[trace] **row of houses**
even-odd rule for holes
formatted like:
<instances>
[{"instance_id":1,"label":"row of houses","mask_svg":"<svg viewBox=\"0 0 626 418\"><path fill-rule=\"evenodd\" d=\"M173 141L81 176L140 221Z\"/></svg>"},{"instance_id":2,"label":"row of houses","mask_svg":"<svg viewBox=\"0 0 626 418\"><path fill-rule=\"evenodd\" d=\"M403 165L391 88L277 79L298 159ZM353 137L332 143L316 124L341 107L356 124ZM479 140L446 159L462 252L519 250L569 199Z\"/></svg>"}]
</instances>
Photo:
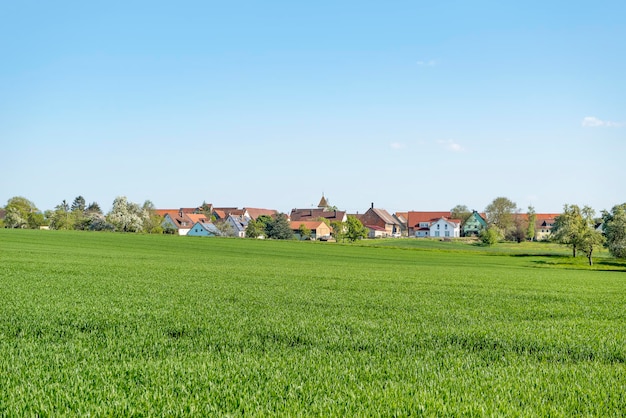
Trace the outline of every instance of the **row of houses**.
<instances>
[{"instance_id":1,"label":"row of houses","mask_svg":"<svg viewBox=\"0 0 626 418\"><path fill-rule=\"evenodd\" d=\"M453 218L451 211L418 211L398 212L391 214L384 209L376 208L373 203L364 214L354 214L368 230L368 238L400 237L435 238L457 238L463 236L475 236L488 226L485 214L474 211L464 222ZM214 222L219 221L229 224L234 236L244 237L249 222L263 215L274 217L279 213L276 209L216 207L208 203L196 208L160 209L156 212L164 218L163 227L180 235L199 236L213 236L221 234ZM317 208L292 209L288 216L292 230L297 234L302 226L311 232L310 239L329 238L332 232L332 222L345 222L348 215L346 211L342 211L329 207L327 200L322 196ZM535 240L543 240L547 238L558 214L536 214Z\"/></svg>"}]
</instances>

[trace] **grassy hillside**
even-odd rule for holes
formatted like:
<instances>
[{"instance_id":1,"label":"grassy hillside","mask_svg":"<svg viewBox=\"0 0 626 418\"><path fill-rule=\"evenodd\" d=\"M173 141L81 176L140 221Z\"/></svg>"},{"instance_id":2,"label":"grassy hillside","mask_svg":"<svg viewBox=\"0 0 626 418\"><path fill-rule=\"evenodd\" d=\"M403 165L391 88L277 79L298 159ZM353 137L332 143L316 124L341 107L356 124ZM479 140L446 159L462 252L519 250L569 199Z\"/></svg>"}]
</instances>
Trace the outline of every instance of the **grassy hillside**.
<instances>
[{"instance_id":1,"label":"grassy hillside","mask_svg":"<svg viewBox=\"0 0 626 418\"><path fill-rule=\"evenodd\" d=\"M199 415L407 415L414 412L430 415L620 415L626 408L626 265L605 257L592 269L566 256L569 252L545 252L546 247L484 249L456 243L420 243L416 240L373 241L363 245L66 232L0 230L0 415Z\"/></svg>"}]
</instances>

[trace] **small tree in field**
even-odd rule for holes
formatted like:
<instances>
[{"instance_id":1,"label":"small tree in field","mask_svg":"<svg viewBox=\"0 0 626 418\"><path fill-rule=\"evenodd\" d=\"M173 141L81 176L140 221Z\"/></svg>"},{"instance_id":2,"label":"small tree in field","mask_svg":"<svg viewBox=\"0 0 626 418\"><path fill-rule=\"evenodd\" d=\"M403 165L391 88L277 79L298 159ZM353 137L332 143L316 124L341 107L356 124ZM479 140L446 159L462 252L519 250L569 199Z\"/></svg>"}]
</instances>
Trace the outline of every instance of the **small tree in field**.
<instances>
[{"instance_id":1,"label":"small tree in field","mask_svg":"<svg viewBox=\"0 0 626 418\"><path fill-rule=\"evenodd\" d=\"M562 214L556 217L552 231L552 240L558 243L571 246L573 257L576 257L579 244L579 239L583 226L583 218L580 208L576 205L565 204L564 209Z\"/></svg>"},{"instance_id":2,"label":"small tree in field","mask_svg":"<svg viewBox=\"0 0 626 418\"><path fill-rule=\"evenodd\" d=\"M360 220L354 216L348 216L346 223L346 238L351 242L367 237L367 228L363 226Z\"/></svg>"},{"instance_id":3,"label":"small tree in field","mask_svg":"<svg viewBox=\"0 0 626 418\"><path fill-rule=\"evenodd\" d=\"M333 221L332 223L331 221L332 234L335 239L336 242L343 242L346 236L346 225L344 222L338 221Z\"/></svg>"},{"instance_id":4,"label":"small tree in field","mask_svg":"<svg viewBox=\"0 0 626 418\"><path fill-rule=\"evenodd\" d=\"M485 229L484 229L480 231L479 237L482 243L489 246L495 245L499 240L500 239L500 235L496 228L490 227Z\"/></svg>"},{"instance_id":5,"label":"small tree in field","mask_svg":"<svg viewBox=\"0 0 626 418\"><path fill-rule=\"evenodd\" d=\"M583 219L583 227L578 238L578 245L581 250L587 257L590 266L593 265L592 257L594 250L602 246L605 240L604 236L600 232L595 229L595 212L592 208L585 206L582 211Z\"/></svg>"}]
</instances>

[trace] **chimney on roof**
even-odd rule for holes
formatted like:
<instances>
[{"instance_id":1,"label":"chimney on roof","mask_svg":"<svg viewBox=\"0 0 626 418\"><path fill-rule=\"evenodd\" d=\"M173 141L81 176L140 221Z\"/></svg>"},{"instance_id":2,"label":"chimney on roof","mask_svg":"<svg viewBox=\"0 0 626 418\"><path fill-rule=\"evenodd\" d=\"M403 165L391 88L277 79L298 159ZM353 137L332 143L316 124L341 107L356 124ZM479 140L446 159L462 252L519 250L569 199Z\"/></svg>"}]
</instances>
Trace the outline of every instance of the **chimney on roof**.
<instances>
[{"instance_id":1,"label":"chimney on roof","mask_svg":"<svg viewBox=\"0 0 626 418\"><path fill-rule=\"evenodd\" d=\"M374 209L374 204L372 201L371 205L371 209Z\"/></svg>"}]
</instances>

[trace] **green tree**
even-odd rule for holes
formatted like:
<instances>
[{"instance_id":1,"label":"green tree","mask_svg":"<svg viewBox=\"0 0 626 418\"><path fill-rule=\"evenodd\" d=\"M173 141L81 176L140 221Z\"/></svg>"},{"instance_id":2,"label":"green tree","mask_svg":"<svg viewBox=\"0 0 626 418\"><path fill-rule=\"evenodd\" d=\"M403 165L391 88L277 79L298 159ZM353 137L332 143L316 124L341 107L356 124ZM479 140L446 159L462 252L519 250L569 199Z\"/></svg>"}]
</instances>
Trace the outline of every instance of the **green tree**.
<instances>
[{"instance_id":1,"label":"green tree","mask_svg":"<svg viewBox=\"0 0 626 418\"><path fill-rule=\"evenodd\" d=\"M207 204L206 201L203 201L202 205L200 206L200 210L203 215L208 219L210 220L213 219L213 215L211 205Z\"/></svg>"},{"instance_id":2,"label":"green tree","mask_svg":"<svg viewBox=\"0 0 626 418\"><path fill-rule=\"evenodd\" d=\"M330 225L332 229L332 235L335 239L336 242L343 242L346 236L347 229L346 224L345 222L337 221L331 221Z\"/></svg>"},{"instance_id":3,"label":"green tree","mask_svg":"<svg viewBox=\"0 0 626 418\"><path fill-rule=\"evenodd\" d=\"M89 204L86 209L86 212L90 214L94 213L99 214L103 214L103 213L98 203L97 202L93 202Z\"/></svg>"},{"instance_id":4,"label":"green tree","mask_svg":"<svg viewBox=\"0 0 626 418\"><path fill-rule=\"evenodd\" d=\"M363 225L359 219L354 216L348 215L346 223L346 238L351 242L367 237L367 228Z\"/></svg>"},{"instance_id":5,"label":"green tree","mask_svg":"<svg viewBox=\"0 0 626 418\"><path fill-rule=\"evenodd\" d=\"M497 197L486 207L485 211L488 223L490 226L498 228L500 235L507 237L515 227L514 220L514 215L517 210L517 205L509 199L505 197Z\"/></svg>"},{"instance_id":6,"label":"green tree","mask_svg":"<svg viewBox=\"0 0 626 418\"><path fill-rule=\"evenodd\" d=\"M37 209L34 203L23 197L17 196L9 199L5 208L6 212L4 221L7 228L29 228L34 229L39 227L43 222L43 215L37 217Z\"/></svg>"},{"instance_id":7,"label":"green tree","mask_svg":"<svg viewBox=\"0 0 626 418\"><path fill-rule=\"evenodd\" d=\"M266 225L266 232L268 238L277 239L293 239L293 232L290 225L287 215L281 213L276 216L272 221Z\"/></svg>"},{"instance_id":8,"label":"green tree","mask_svg":"<svg viewBox=\"0 0 626 418\"><path fill-rule=\"evenodd\" d=\"M257 238L261 237L265 235L265 223L261 222L257 220L250 220L247 225L245 233L247 238Z\"/></svg>"},{"instance_id":9,"label":"green tree","mask_svg":"<svg viewBox=\"0 0 626 418\"><path fill-rule=\"evenodd\" d=\"M580 208L576 205L565 204L563 211L560 215L556 217L551 233L552 240L555 242L572 247L572 256L577 257L577 249L579 245L581 232L583 229L583 218Z\"/></svg>"},{"instance_id":10,"label":"green tree","mask_svg":"<svg viewBox=\"0 0 626 418\"><path fill-rule=\"evenodd\" d=\"M495 245L500 239L500 235L497 229L489 227L481 230L479 234L479 237L482 243L486 245L491 246Z\"/></svg>"},{"instance_id":11,"label":"green tree","mask_svg":"<svg viewBox=\"0 0 626 418\"><path fill-rule=\"evenodd\" d=\"M67 230L73 228L73 222L70 211L69 212L70 208L67 202L64 199L59 205L55 206L54 210L49 215L50 228L57 230Z\"/></svg>"},{"instance_id":12,"label":"green tree","mask_svg":"<svg viewBox=\"0 0 626 418\"><path fill-rule=\"evenodd\" d=\"M311 230L308 228L303 224L301 224L298 229L298 234L299 234L301 239L310 239L311 235Z\"/></svg>"},{"instance_id":13,"label":"green tree","mask_svg":"<svg viewBox=\"0 0 626 418\"><path fill-rule=\"evenodd\" d=\"M451 214L450 213L451 219L454 219L461 220L461 221L462 226L472 214L472 211L465 205L463 205L459 204L450 210Z\"/></svg>"},{"instance_id":14,"label":"green tree","mask_svg":"<svg viewBox=\"0 0 626 418\"><path fill-rule=\"evenodd\" d=\"M156 207L150 200L146 200L143 205L141 214L142 218L142 230L147 233L152 234L162 234L163 232L162 221L163 223L163 217L159 215L156 211Z\"/></svg>"},{"instance_id":15,"label":"green tree","mask_svg":"<svg viewBox=\"0 0 626 418\"><path fill-rule=\"evenodd\" d=\"M590 266L593 265L592 257L594 250L602 246L605 240L604 236L595 228L595 211L588 206L585 206L582 211L582 228L578 240L578 246L582 252L586 255Z\"/></svg>"},{"instance_id":16,"label":"green tree","mask_svg":"<svg viewBox=\"0 0 626 418\"><path fill-rule=\"evenodd\" d=\"M86 203L84 197L83 197L79 195L74 200L71 206L71 210L72 212L77 211L84 212L86 208Z\"/></svg>"},{"instance_id":17,"label":"green tree","mask_svg":"<svg viewBox=\"0 0 626 418\"><path fill-rule=\"evenodd\" d=\"M528 221L524 217L519 211L513 215L513 227L508 232L506 239L515 241L518 243L520 243L526 239L528 227Z\"/></svg>"},{"instance_id":18,"label":"green tree","mask_svg":"<svg viewBox=\"0 0 626 418\"><path fill-rule=\"evenodd\" d=\"M618 258L626 258L626 203L614 206L610 212L603 211L603 229L606 239L606 245L611 255Z\"/></svg>"}]
</instances>

